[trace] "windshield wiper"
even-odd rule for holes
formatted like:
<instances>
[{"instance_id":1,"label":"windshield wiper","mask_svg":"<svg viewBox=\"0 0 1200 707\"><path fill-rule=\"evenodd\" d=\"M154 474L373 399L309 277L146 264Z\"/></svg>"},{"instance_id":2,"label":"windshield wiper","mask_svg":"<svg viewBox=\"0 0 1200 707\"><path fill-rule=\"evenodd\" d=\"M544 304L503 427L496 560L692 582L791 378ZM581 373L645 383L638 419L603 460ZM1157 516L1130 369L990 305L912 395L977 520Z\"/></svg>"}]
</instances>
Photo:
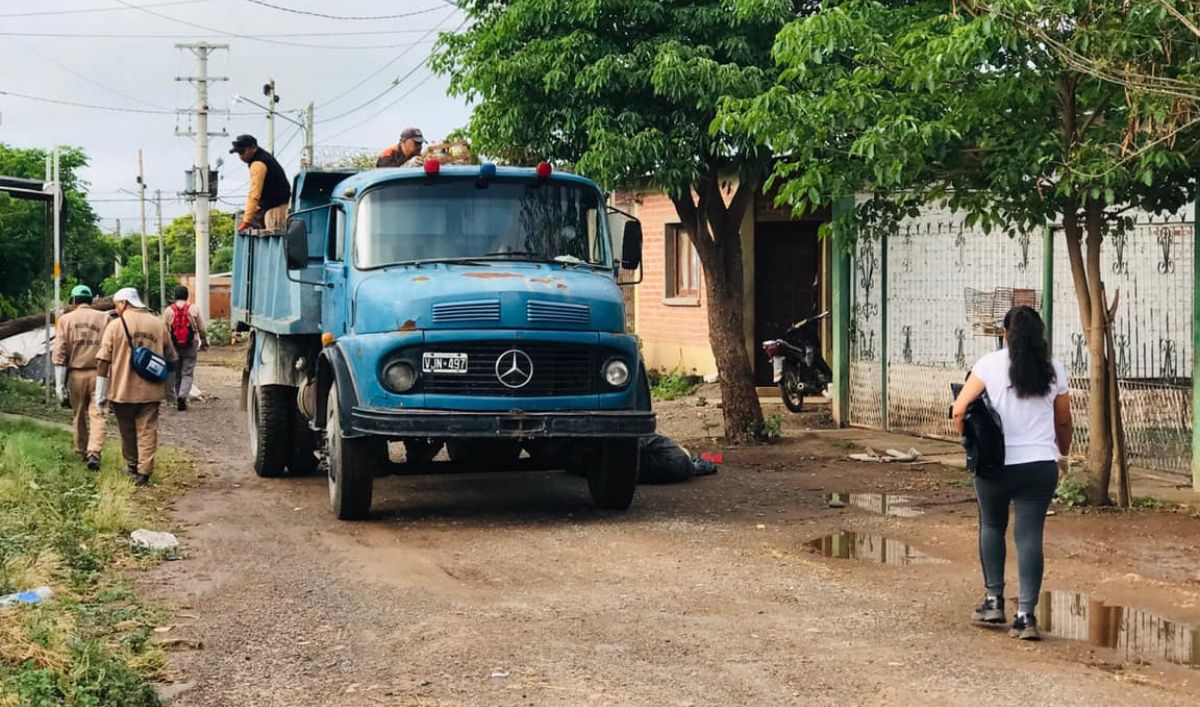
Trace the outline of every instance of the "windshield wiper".
<instances>
[{"instance_id":1,"label":"windshield wiper","mask_svg":"<svg viewBox=\"0 0 1200 707\"><path fill-rule=\"evenodd\" d=\"M403 265L412 265L419 266L427 264L459 264L481 266L491 266L493 263L474 257L449 257L447 258L437 258L408 261L396 264Z\"/></svg>"}]
</instances>

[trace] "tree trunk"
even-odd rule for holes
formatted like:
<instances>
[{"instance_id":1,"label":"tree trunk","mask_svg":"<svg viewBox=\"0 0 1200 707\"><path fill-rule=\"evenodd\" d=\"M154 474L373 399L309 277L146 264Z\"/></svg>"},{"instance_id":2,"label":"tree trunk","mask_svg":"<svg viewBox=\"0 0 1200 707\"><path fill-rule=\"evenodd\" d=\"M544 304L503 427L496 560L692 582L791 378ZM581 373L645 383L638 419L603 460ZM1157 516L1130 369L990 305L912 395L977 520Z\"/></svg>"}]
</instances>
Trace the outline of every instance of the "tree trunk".
<instances>
[{"instance_id":1,"label":"tree trunk","mask_svg":"<svg viewBox=\"0 0 1200 707\"><path fill-rule=\"evenodd\" d=\"M1089 438L1087 460L1088 482L1087 497L1090 505L1111 505L1109 492L1112 458L1112 429L1109 408L1109 370L1106 339L1107 313L1101 276L1100 254L1103 235L1103 203L1090 199L1085 206L1085 221L1087 232L1087 258L1086 262L1090 317L1090 321L1085 322L1085 337L1089 353L1089 395L1088 424Z\"/></svg>"},{"instance_id":2,"label":"tree trunk","mask_svg":"<svg viewBox=\"0 0 1200 707\"><path fill-rule=\"evenodd\" d=\"M709 168L693 193L672 198L681 222L690 226L688 233L702 266L707 300L710 343L717 366L722 395L722 407L726 440L742 441L763 438L763 414L758 400L750 357L745 345L743 308L744 292L741 229L742 219L757 189L757 181L743 179L728 202L722 197L718 171Z\"/></svg>"},{"instance_id":3,"label":"tree trunk","mask_svg":"<svg viewBox=\"0 0 1200 707\"><path fill-rule=\"evenodd\" d=\"M743 294L740 286L734 291L723 268L710 272L706 267L705 274L710 342L719 372L722 398L722 407L726 438L732 441L760 438L762 434L763 417L755 386L753 373L744 338Z\"/></svg>"}]
</instances>

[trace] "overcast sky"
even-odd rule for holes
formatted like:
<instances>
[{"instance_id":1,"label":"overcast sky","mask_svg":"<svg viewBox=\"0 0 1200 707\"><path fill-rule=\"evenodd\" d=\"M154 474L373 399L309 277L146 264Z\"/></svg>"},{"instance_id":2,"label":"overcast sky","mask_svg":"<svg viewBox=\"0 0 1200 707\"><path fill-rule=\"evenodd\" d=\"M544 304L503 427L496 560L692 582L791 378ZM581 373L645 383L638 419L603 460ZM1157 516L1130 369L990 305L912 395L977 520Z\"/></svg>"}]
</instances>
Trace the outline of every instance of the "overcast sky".
<instances>
[{"instance_id":1,"label":"overcast sky","mask_svg":"<svg viewBox=\"0 0 1200 707\"><path fill-rule=\"evenodd\" d=\"M210 137L209 160L223 159L220 209L231 211L244 203L247 168L227 150L234 135L250 132L266 147L264 111L230 100L238 93L265 105L262 88L267 79L275 79L280 110L302 110L310 101L315 104L317 160L352 146L376 151L395 142L404 126L416 125L432 140L466 123L470 111L463 100L446 96L447 81L422 67L438 31L460 27L463 14L445 0L63 0L0 0L0 91L46 99L126 109L122 112L59 104L0 94L0 141L20 147L83 146L92 164L83 174L105 231L120 217L123 232L139 230L138 202L120 189L136 190L137 150L143 149L148 193L162 189L164 221L188 212L190 206L176 195L184 188L184 172L195 163L195 139L174 134L192 128L193 118L173 111L195 106L195 86L175 79L196 74L195 54L175 47L175 43L205 41L228 44L230 49L213 53L209 74L230 80L211 84L210 106L233 114L210 116L210 131L228 131L229 137ZM304 140L297 127L277 117L275 154L291 175L297 167ZM301 11L346 17L415 14L405 17L363 20L316 17ZM154 233L154 208L147 206L148 232Z\"/></svg>"}]
</instances>

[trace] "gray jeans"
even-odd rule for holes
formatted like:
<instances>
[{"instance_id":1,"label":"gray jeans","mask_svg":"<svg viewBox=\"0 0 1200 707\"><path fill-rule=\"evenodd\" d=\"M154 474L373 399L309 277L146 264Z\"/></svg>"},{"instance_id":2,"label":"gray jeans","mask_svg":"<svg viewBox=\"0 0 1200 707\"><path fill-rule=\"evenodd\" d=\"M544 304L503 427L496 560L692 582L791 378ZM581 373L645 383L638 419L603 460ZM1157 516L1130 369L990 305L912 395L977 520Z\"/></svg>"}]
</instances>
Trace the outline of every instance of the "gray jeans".
<instances>
[{"instance_id":1,"label":"gray jeans","mask_svg":"<svg viewBox=\"0 0 1200 707\"><path fill-rule=\"evenodd\" d=\"M1006 466L1001 473L989 478L976 476L974 480L979 510L979 550L987 595L1002 597L1005 585L1006 536L1010 504L1015 508L1014 536L1018 558L1019 594L1019 611L1033 613L1039 597L1044 571L1043 534L1047 510L1057 487L1058 467L1056 462L1043 461Z\"/></svg>"},{"instance_id":2,"label":"gray jeans","mask_svg":"<svg viewBox=\"0 0 1200 707\"><path fill-rule=\"evenodd\" d=\"M182 398L186 399L192 387L197 359L197 346L177 349L178 361L171 382L169 392L175 400Z\"/></svg>"}]
</instances>

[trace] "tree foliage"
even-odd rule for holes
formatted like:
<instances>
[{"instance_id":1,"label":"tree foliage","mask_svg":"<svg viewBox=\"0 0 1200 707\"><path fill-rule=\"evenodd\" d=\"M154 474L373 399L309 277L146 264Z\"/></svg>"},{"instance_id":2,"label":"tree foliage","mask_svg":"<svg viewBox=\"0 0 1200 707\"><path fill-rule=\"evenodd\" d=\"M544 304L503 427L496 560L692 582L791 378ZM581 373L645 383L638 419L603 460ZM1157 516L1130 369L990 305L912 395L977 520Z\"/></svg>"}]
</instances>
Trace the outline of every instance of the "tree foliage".
<instances>
[{"instance_id":1,"label":"tree foliage","mask_svg":"<svg viewBox=\"0 0 1200 707\"><path fill-rule=\"evenodd\" d=\"M915 215L926 202L944 200L970 223L1010 232L1060 223L1066 241L1082 326L1087 333L1090 357L1089 494L1094 502L1106 502L1111 443L1108 427L1109 406L1104 335L1108 306L1099 265L1100 244L1106 233L1129 226L1125 211L1134 207L1158 212L1178 209L1193 200L1200 113L1193 98L1200 65L1200 40L1167 10L1191 4L1168 0L1000 0L962 3L849 0L826 3L820 12L794 20L778 34L773 54L781 70L777 84L752 99L727 99L715 128L767 144L783 158L773 171L783 199L802 210L846 194L870 197L831 225L834 231L878 233L894 229L898 217ZM1191 88L1164 92L1163 85Z\"/></svg>"},{"instance_id":2,"label":"tree foliage","mask_svg":"<svg viewBox=\"0 0 1200 707\"><path fill-rule=\"evenodd\" d=\"M0 194L0 319L42 310L51 280L52 227L51 214L43 202L14 199L6 194ZM67 209L67 219L64 225L62 262L64 281L83 282L94 288L99 285L112 261L111 244L104 239L97 225L98 220L86 198L86 184L79 179L78 172L87 165L87 156L81 148L69 147L61 149L60 164ZM0 175L39 180L44 179L47 150L18 148L0 143Z\"/></svg>"},{"instance_id":3,"label":"tree foliage","mask_svg":"<svg viewBox=\"0 0 1200 707\"><path fill-rule=\"evenodd\" d=\"M708 299L710 337L721 378L727 436L736 437L761 433L762 420L743 337L741 219L770 168L770 155L755 137L709 130L722 100L756 97L775 83L777 70L770 54L773 36L797 11L791 0L758 0L737 5L731 0L460 0L472 23L464 33L441 36L433 67L451 76L451 91L475 103L469 129L474 150L510 162L556 161L594 179L607 188L631 186L660 190L671 197L700 257Z\"/></svg>"}]
</instances>

